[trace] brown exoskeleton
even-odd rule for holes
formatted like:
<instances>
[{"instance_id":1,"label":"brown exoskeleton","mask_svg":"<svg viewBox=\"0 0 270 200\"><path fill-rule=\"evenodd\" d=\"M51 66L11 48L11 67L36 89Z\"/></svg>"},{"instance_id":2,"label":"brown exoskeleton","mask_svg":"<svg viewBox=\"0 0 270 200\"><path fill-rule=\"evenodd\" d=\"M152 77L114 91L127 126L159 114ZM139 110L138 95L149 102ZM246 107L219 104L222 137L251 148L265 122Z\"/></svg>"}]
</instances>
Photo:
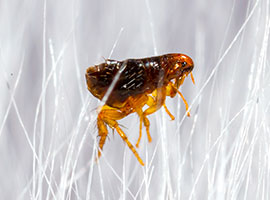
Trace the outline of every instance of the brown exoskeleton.
<instances>
[{"instance_id":1,"label":"brown exoskeleton","mask_svg":"<svg viewBox=\"0 0 270 200\"><path fill-rule=\"evenodd\" d=\"M114 86L106 99L105 105L100 108L97 119L97 124L99 136L100 135L98 156L99 158L108 134L107 125L113 129L115 129L137 158L141 165L145 165L134 147L130 142L125 134L119 126L117 121L132 113L137 113L140 118L140 126L139 137L136 146L138 148L142 134L142 124L145 125L149 143L152 140L149 129L150 123L147 116L157 111L163 106L170 117L174 120L174 116L170 113L165 104L166 97L169 96L172 98L178 93L183 100L186 106L186 110L188 111L188 105L183 96L178 89L183 83L186 77L190 74L194 84L194 79L191 72L192 72L194 65L192 59L186 55L174 53L175 54L167 54L160 56L138 59L128 59L123 61L107 60L101 64L89 67L86 72L86 79L89 91L96 97L101 100L102 100L117 74L119 74ZM147 105L148 106L144 111L143 107ZM187 111L188 116L190 115Z\"/></svg>"}]
</instances>

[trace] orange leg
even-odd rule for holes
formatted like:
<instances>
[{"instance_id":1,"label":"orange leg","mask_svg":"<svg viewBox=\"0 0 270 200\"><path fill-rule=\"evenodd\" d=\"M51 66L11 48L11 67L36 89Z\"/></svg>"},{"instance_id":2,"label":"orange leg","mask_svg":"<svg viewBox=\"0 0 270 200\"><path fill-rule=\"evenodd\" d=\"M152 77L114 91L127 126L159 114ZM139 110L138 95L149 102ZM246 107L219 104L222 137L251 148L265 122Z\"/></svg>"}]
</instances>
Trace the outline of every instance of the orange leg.
<instances>
[{"instance_id":1,"label":"orange leg","mask_svg":"<svg viewBox=\"0 0 270 200\"><path fill-rule=\"evenodd\" d=\"M151 143L152 142L152 138L150 134L150 122L146 116L144 116L143 119L144 124L146 128L147 135L148 139L148 142Z\"/></svg>"},{"instance_id":2,"label":"orange leg","mask_svg":"<svg viewBox=\"0 0 270 200\"><path fill-rule=\"evenodd\" d=\"M173 120L176 118L170 113L170 112L165 104L163 104L163 106L165 109L165 110L170 117L172 121Z\"/></svg>"},{"instance_id":3,"label":"orange leg","mask_svg":"<svg viewBox=\"0 0 270 200\"><path fill-rule=\"evenodd\" d=\"M144 95L134 100L132 100L133 106L137 113L140 118L139 136L139 137L137 141L136 146L138 149L139 145L142 135L142 124L143 122L146 127L149 133L149 128L150 124L149 120L145 117L144 117L142 109L144 106L144 105L148 103L149 99L150 98L146 95ZM148 139L150 143L152 139L150 135L150 134L148 134Z\"/></svg>"},{"instance_id":4,"label":"orange leg","mask_svg":"<svg viewBox=\"0 0 270 200\"><path fill-rule=\"evenodd\" d=\"M151 114L155 112L161 108L164 104L166 97L166 88L164 87L156 90L152 93L153 97L149 95L148 98L147 105L149 106L144 112L139 114L140 118L140 124L142 123L141 121L143 121L144 125L146 128L146 129L148 140L150 143L152 140L150 133L150 123L147 117L146 116ZM140 127L140 136L136 145L139 144L141 135L141 125Z\"/></svg>"},{"instance_id":5,"label":"orange leg","mask_svg":"<svg viewBox=\"0 0 270 200\"><path fill-rule=\"evenodd\" d=\"M190 113L188 112L189 106L188 108L188 104L186 100L182 94L173 83L169 82L171 83L166 87L166 94L169 96L174 96L176 92L180 95L185 104L186 109L187 113L187 116L190 117Z\"/></svg>"},{"instance_id":6,"label":"orange leg","mask_svg":"<svg viewBox=\"0 0 270 200\"><path fill-rule=\"evenodd\" d=\"M122 131L118 125L117 123L115 126L115 127L118 133L121 137L126 143L137 159L142 166L144 166L144 162L142 160L134 147L129 141L127 137L123 131Z\"/></svg>"},{"instance_id":7,"label":"orange leg","mask_svg":"<svg viewBox=\"0 0 270 200\"><path fill-rule=\"evenodd\" d=\"M101 156L101 150L102 150L108 134L108 131L106 126L103 120L101 119L103 118L98 117L97 122L98 130L100 138L99 143L98 158Z\"/></svg>"},{"instance_id":8,"label":"orange leg","mask_svg":"<svg viewBox=\"0 0 270 200\"><path fill-rule=\"evenodd\" d=\"M180 91L177 91L178 93L181 97L185 104L186 109L187 113L187 116L190 117L190 112L187 110L189 109L188 104L184 97Z\"/></svg>"},{"instance_id":9,"label":"orange leg","mask_svg":"<svg viewBox=\"0 0 270 200\"><path fill-rule=\"evenodd\" d=\"M139 145L142 135L142 123L144 123L144 125L146 128L146 129L148 140L150 143L152 140L149 129L150 127L150 123L147 117L144 115L142 109L141 111L137 111L138 114L140 118L140 124L139 137L137 141L136 146L138 149Z\"/></svg>"},{"instance_id":10,"label":"orange leg","mask_svg":"<svg viewBox=\"0 0 270 200\"><path fill-rule=\"evenodd\" d=\"M101 150L102 150L106 140L108 133L108 131L106 125L107 124L106 121L105 121L108 116L113 118L116 119L120 119L126 116L126 115L106 105L105 105L100 109L97 120L98 133L100 137L99 143L98 158L101 156Z\"/></svg>"},{"instance_id":11,"label":"orange leg","mask_svg":"<svg viewBox=\"0 0 270 200\"><path fill-rule=\"evenodd\" d=\"M140 163L141 165L145 165L144 164L142 160L132 144L130 142L125 134L121 129L116 121L117 120L119 120L123 118L134 111L131 108L129 112L125 111L121 111L121 109L117 109L104 105L100 110L99 114L98 115L97 123L100 139L99 144L98 159L101 155L101 152L100 152L103 148L108 132L106 126L107 125L111 127L112 129L116 129L117 132L128 146Z\"/></svg>"},{"instance_id":12,"label":"orange leg","mask_svg":"<svg viewBox=\"0 0 270 200\"><path fill-rule=\"evenodd\" d=\"M117 122L114 120L110 119L106 119L106 123L110 126L116 129L117 132L123 140L128 146L135 156L140 163L140 164L144 166L144 164L142 160L134 147L130 142L125 134L119 126Z\"/></svg>"},{"instance_id":13,"label":"orange leg","mask_svg":"<svg viewBox=\"0 0 270 200\"><path fill-rule=\"evenodd\" d=\"M195 80L193 75L191 71L190 75L193 83L195 86Z\"/></svg>"},{"instance_id":14,"label":"orange leg","mask_svg":"<svg viewBox=\"0 0 270 200\"><path fill-rule=\"evenodd\" d=\"M143 114L146 116L147 115L149 115L155 112L161 108L164 104L166 97L166 87L161 87L163 88L159 88L152 93L153 97L149 96L147 104L150 107L146 109Z\"/></svg>"},{"instance_id":15,"label":"orange leg","mask_svg":"<svg viewBox=\"0 0 270 200\"><path fill-rule=\"evenodd\" d=\"M143 117L143 113L142 109L141 109L137 110L137 112L138 116L139 114L140 120L139 133L139 137L136 144L136 147L139 148L139 144L142 136L142 127Z\"/></svg>"}]
</instances>

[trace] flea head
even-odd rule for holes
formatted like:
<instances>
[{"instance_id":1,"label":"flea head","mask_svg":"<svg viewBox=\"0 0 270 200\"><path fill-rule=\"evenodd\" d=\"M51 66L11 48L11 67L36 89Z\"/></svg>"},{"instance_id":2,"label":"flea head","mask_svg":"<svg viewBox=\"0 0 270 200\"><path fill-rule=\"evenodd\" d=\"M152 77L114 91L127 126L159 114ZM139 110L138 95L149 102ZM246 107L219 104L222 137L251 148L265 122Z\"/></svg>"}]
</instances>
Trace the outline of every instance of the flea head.
<instances>
[{"instance_id":1,"label":"flea head","mask_svg":"<svg viewBox=\"0 0 270 200\"><path fill-rule=\"evenodd\" d=\"M168 71L168 78L169 80L176 79L180 79L185 77L188 76L189 73L191 73L194 67L194 65L193 61L189 56L182 54L170 54L171 58L170 59L170 65Z\"/></svg>"}]
</instances>

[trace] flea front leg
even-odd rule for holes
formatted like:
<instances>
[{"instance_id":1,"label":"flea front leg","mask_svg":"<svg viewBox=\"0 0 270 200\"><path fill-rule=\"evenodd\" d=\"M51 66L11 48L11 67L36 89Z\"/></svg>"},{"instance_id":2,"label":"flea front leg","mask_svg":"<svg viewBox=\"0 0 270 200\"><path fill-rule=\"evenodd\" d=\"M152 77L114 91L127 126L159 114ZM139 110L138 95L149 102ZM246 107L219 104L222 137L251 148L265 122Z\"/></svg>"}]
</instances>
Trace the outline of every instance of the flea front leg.
<instances>
[{"instance_id":1,"label":"flea front leg","mask_svg":"<svg viewBox=\"0 0 270 200\"><path fill-rule=\"evenodd\" d=\"M187 102L183 95L182 94L177 88L177 85L175 85L171 82L167 85L166 90L166 95L169 96L174 97L176 94L177 92L181 97L183 101L184 101L187 114L188 117L190 117L190 113L188 111L189 107ZM180 79L180 83L176 83L176 84L180 84L181 85L184 79L184 77L181 81Z\"/></svg>"},{"instance_id":2,"label":"flea front leg","mask_svg":"<svg viewBox=\"0 0 270 200\"><path fill-rule=\"evenodd\" d=\"M167 114L170 116L171 120L174 120L175 118L170 112L167 107L165 103L164 102L163 106Z\"/></svg>"}]
</instances>

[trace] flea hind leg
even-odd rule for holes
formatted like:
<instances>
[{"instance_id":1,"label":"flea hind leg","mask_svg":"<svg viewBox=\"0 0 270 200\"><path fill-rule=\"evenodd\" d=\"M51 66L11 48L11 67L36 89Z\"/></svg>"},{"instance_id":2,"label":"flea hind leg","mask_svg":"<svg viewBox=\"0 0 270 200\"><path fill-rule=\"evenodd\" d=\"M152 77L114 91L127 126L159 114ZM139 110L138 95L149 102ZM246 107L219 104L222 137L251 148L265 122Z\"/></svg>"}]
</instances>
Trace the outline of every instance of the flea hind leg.
<instances>
[{"instance_id":1,"label":"flea hind leg","mask_svg":"<svg viewBox=\"0 0 270 200\"><path fill-rule=\"evenodd\" d=\"M131 113L123 112L120 111L122 110L118 110L110 107L106 105L104 105L101 109L98 115L97 125L98 127L100 139L99 144L99 151L98 156L99 158L101 154L100 150L102 150L108 133L106 126L107 125L111 127L112 129L116 129L117 132L128 146L131 150L142 166L144 164L142 160L132 144L130 142L125 134L121 129L116 121L117 120L119 120Z\"/></svg>"},{"instance_id":2,"label":"flea hind leg","mask_svg":"<svg viewBox=\"0 0 270 200\"><path fill-rule=\"evenodd\" d=\"M103 118L98 117L97 121L98 133L100 137L99 143L98 158L101 156L101 150L102 150L108 134L108 131L106 126L103 120L101 119Z\"/></svg>"},{"instance_id":3,"label":"flea hind leg","mask_svg":"<svg viewBox=\"0 0 270 200\"><path fill-rule=\"evenodd\" d=\"M106 119L106 123L110 126L114 128L123 140L128 146L135 156L141 165L144 166L144 162L142 160L134 147L130 142L128 139L128 137L126 135L119 126L117 122L114 120L110 119Z\"/></svg>"}]
</instances>

